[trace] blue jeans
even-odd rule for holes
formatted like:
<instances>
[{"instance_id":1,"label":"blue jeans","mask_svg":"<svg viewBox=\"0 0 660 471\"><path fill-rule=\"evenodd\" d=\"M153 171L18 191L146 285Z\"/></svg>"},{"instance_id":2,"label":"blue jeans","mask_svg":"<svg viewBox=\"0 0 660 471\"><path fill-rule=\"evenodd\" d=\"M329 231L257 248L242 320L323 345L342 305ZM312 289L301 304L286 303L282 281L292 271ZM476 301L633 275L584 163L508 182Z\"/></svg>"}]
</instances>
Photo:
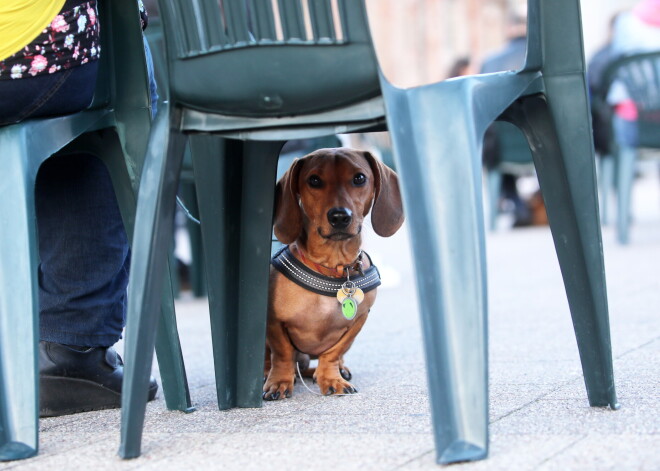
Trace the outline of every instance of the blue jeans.
<instances>
[{"instance_id":1,"label":"blue jeans","mask_svg":"<svg viewBox=\"0 0 660 471\"><path fill-rule=\"evenodd\" d=\"M28 118L39 117L46 117L67 114L86 108L92 101L98 68L98 60L93 62L57 73L21 79L0 81L0 125L16 123Z\"/></svg>"},{"instance_id":2,"label":"blue jeans","mask_svg":"<svg viewBox=\"0 0 660 471\"><path fill-rule=\"evenodd\" d=\"M127 287L130 263L130 249L108 171L99 159L90 155L70 155L51 158L43 164L37 177L35 194L40 258L39 272L40 340L78 346L111 346L120 339L125 322ZM97 67L94 63L75 68L62 74L0 82L0 125L35 117L48 116L78 111L87 107L93 95ZM145 39L154 113L157 98L150 52Z\"/></svg>"},{"instance_id":3,"label":"blue jeans","mask_svg":"<svg viewBox=\"0 0 660 471\"><path fill-rule=\"evenodd\" d=\"M48 341L79 346L112 346L120 337L125 323L126 293L130 263L128 242L108 172L102 161L91 155L68 155L51 158L43 164L37 177L35 197L36 204L40 260L39 271L40 339Z\"/></svg>"}]
</instances>

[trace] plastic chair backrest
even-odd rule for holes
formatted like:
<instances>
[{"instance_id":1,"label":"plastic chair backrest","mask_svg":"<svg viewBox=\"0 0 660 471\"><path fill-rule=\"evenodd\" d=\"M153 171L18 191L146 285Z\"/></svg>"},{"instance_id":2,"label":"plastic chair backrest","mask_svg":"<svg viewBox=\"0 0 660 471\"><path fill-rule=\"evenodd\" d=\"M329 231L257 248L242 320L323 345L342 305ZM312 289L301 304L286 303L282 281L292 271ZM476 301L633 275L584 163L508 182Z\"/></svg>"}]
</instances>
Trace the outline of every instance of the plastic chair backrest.
<instances>
[{"instance_id":1,"label":"plastic chair backrest","mask_svg":"<svg viewBox=\"0 0 660 471\"><path fill-rule=\"evenodd\" d=\"M139 177L146 150L147 140L144 136L149 132L151 113L151 103L149 93L149 77L145 62L145 54L138 7L136 0L114 0L99 3L102 41L106 44L101 59L94 99L90 109L105 108L111 111L111 122L103 124L114 127L120 136L125 162L129 169L133 190L137 189ZM133 224L128 224L128 231Z\"/></svg>"},{"instance_id":2,"label":"plastic chair backrest","mask_svg":"<svg viewBox=\"0 0 660 471\"><path fill-rule=\"evenodd\" d=\"M380 95L376 58L371 41L363 2L352 0L310 0L304 3L297 0L198 0L192 1L160 0L160 10L168 49L171 102L190 108L227 115L268 117L314 113L347 105Z\"/></svg>"},{"instance_id":3,"label":"plastic chair backrest","mask_svg":"<svg viewBox=\"0 0 660 471\"><path fill-rule=\"evenodd\" d=\"M638 147L660 148L660 51L640 53L625 55L612 62L606 69L604 75L605 90L611 85L615 80L621 82L625 87L630 97L636 103L639 115L638 120L639 143Z\"/></svg>"},{"instance_id":4,"label":"plastic chair backrest","mask_svg":"<svg viewBox=\"0 0 660 471\"><path fill-rule=\"evenodd\" d=\"M139 47L141 31L133 28L129 30L127 25L136 26L140 20L135 18L137 6L134 6L135 1L120 0L119 6L112 5L108 6L103 2L99 3L99 19L101 23L101 43L105 45L101 55L96 87L93 102L88 109L99 109L108 107L114 110L118 107L137 107L142 108L150 106L148 94L149 88L148 84L149 78L144 67L144 53ZM130 72L133 79L129 81L125 80L127 66L130 66ZM119 29L121 33L114 31L115 27Z\"/></svg>"}]
</instances>

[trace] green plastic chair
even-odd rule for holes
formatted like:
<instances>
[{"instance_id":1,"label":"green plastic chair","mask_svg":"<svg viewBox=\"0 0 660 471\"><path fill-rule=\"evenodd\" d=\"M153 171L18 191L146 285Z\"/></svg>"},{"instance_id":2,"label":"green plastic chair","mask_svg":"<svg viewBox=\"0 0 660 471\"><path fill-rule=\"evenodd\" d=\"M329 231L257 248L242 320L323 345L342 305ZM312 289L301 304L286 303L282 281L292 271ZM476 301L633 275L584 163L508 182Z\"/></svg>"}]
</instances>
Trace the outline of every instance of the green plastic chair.
<instances>
[{"instance_id":1,"label":"green plastic chair","mask_svg":"<svg viewBox=\"0 0 660 471\"><path fill-rule=\"evenodd\" d=\"M89 110L62 117L28 120L18 124L0 127L0 146L3 156L0 160L0 212L3 222L0 226L0 391L0 461L23 459L35 455L38 450L38 300L37 277L38 253L34 199L35 181L40 164L56 153L83 152L95 155L104 160L111 174L127 231L131 233L134 229L137 186L146 148L150 119L148 84L138 7L134 0L115 0L99 3L103 50L94 102ZM190 406L170 292L164 294L161 329L157 348L163 376L163 387L170 408L186 409Z\"/></svg>"},{"instance_id":2,"label":"green plastic chair","mask_svg":"<svg viewBox=\"0 0 660 471\"><path fill-rule=\"evenodd\" d=\"M620 57L608 65L603 75L602 90L608 90L614 80L619 81L626 87L631 98L636 103L639 113L639 117L637 122L638 144L634 147L621 142L615 142L614 158L602 163L610 165L605 168L605 175L614 175L617 200L617 219L616 224L617 240L622 244L628 244L630 240L631 203L632 189L635 171L635 164L639 156L639 148L660 149L660 50L654 52L631 54ZM609 196L611 187L608 180L604 180L604 186L602 191L604 200Z\"/></svg>"},{"instance_id":3,"label":"green plastic chair","mask_svg":"<svg viewBox=\"0 0 660 471\"><path fill-rule=\"evenodd\" d=\"M495 121L492 125L493 131L497 137L500 151L500 160L498 164L492 168L486 171L486 181L488 194L489 212L489 229L492 231L496 229L499 210L499 202L501 191L503 173L510 173L516 175L527 175L533 172L533 162L531 153L527 141L522 133L511 123L504 121Z\"/></svg>"},{"instance_id":4,"label":"green plastic chair","mask_svg":"<svg viewBox=\"0 0 660 471\"><path fill-rule=\"evenodd\" d=\"M191 142L207 266L219 407L257 407L261 404L270 240L277 155L283 140L357 131L390 130L412 237L422 319L437 459L439 463L484 459L488 450L488 400L485 243L481 187L481 141L486 128L499 117L511 121L524 131L532 149L565 282L591 406L618 407L614 390L607 303L585 80L579 0L529 0L528 58L524 70L456 79L409 89L395 88L379 72L362 0L338 0L338 23L334 23L331 0L311 0L304 11L299 0L278 0L279 15L273 15L271 2L234 0L214 1L159 1L168 53L171 104L160 112L152 129L138 203L138 222L152 231L135 233L132 285L144 287L144 294L130 292L127 368L122 413L121 457L130 458L140 454L141 431L153 344L140 333L157 325L157 306L176 190L186 136Z\"/></svg>"},{"instance_id":5,"label":"green plastic chair","mask_svg":"<svg viewBox=\"0 0 660 471\"><path fill-rule=\"evenodd\" d=\"M334 25L331 1L309 1L314 36L307 39L300 1L285 0L278 3L280 22L276 31L271 2L203 0L195 3L168 1L159 2L168 59L169 104L161 109L152 128L137 218L153 231L135 233L131 276L132 288L145 287L143 294L130 291L126 347L126 371L122 411L122 441L119 454L126 458L139 455L148 379L147 371L153 350L153 338L145 337L158 324L157 305L162 285L162 277L183 153L188 135L192 152L209 292L218 407L261 407L268 281L275 176L280 149L287 140L317 137L384 126L384 111L375 59L362 2L341 2L342 24ZM343 71L338 82L336 70Z\"/></svg>"},{"instance_id":6,"label":"green plastic chair","mask_svg":"<svg viewBox=\"0 0 660 471\"><path fill-rule=\"evenodd\" d=\"M607 301L595 179L594 156L586 89L579 0L528 0L527 62L521 71L457 78L442 83L405 90L396 89L383 81L384 94L406 201L416 202L406 207L416 259L425 261L417 266L431 399L439 463L484 458L488 449L487 345L485 255L480 188L480 145L486 128L498 117L519 126L529 141L568 297L590 405L618 408L614 387ZM433 130L418 123L433 123ZM452 129L444 134L436 129Z\"/></svg>"}]
</instances>

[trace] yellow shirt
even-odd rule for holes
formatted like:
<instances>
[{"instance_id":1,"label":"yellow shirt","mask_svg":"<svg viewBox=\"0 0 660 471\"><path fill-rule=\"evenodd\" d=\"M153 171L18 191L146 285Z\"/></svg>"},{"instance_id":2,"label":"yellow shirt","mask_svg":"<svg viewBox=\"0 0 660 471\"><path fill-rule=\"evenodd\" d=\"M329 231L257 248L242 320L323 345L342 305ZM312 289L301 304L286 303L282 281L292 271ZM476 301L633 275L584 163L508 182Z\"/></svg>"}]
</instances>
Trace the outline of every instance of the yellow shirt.
<instances>
[{"instance_id":1,"label":"yellow shirt","mask_svg":"<svg viewBox=\"0 0 660 471\"><path fill-rule=\"evenodd\" d=\"M0 60L3 60L19 51L39 35L47 25L49 25L64 5L65 0L0 0Z\"/></svg>"}]
</instances>

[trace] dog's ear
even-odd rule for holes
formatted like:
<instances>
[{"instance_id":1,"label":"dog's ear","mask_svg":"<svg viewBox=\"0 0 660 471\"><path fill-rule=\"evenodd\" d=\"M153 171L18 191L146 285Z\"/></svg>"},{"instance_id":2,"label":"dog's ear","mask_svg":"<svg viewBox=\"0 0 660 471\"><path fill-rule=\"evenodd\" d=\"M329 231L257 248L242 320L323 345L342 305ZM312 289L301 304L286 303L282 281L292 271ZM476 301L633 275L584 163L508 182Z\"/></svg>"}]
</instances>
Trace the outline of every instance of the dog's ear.
<instances>
[{"instance_id":1,"label":"dog's ear","mask_svg":"<svg viewBox=\"0 0 660 471\"><path fill-rule=\"evenodd\" d=\"M276 184L275 202L274 221L273 226L275 235L279 241L285 244L289 244L295 241L302 232L302 212L299 203L299 195L298 182L300 171L304 163L302 159L296 159L291 166Z\"/></svg>"},{"instance_id":2,"label":"dog's ear","mask_svg":"<svg viewBox=\"0 0 660 471\"><path fill-rule=\"evenodd\" d=\"M398 178L395 172L385 165L376 159L368 152L363 153L368 162L374 175L374 182L375 194L371 217L373 230L379 235L383 237L388 237L392 235L400 228L404 221L404 217L403 206L399 186Z\"/></svg>"}]
</instances>

